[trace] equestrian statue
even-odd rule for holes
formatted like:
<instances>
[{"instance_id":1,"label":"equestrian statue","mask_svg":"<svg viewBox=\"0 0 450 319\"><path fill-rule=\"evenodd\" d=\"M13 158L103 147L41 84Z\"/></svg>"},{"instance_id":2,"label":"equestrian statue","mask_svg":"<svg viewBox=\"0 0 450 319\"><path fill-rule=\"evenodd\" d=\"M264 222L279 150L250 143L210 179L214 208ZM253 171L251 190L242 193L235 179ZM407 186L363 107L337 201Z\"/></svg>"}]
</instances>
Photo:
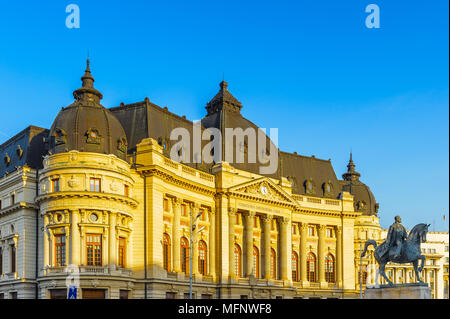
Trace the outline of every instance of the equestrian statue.
<instances>
[{"instance_id":1,"label":"equestrian statue","mask_svg":"<svg viewBox=\"0 0 450 319\"><path fill-rule=\"evenodd\" d=\"M386 276L385 269L386 264L390 261L401 264L408 263L413 263L414 270L419 283L424 283L420 278L419 273L423 270L425 263L425 256L421 254L420 243L426 241L426 235L430 224L416 224L408 235L403 225L401 225L401 220L400 216L395 216L395 222L390 227L388 232L386 241L379 245L373 240L366 241L364 250L361 254L361 258L365 255L369 245L373 245L375 248L374 255L376 260L379 265L379 273L383 276L390 286L394 286L391 280ZM419 259L422 260L420 267L418 267L418 263Z\"/></svg>"}]
</instances>

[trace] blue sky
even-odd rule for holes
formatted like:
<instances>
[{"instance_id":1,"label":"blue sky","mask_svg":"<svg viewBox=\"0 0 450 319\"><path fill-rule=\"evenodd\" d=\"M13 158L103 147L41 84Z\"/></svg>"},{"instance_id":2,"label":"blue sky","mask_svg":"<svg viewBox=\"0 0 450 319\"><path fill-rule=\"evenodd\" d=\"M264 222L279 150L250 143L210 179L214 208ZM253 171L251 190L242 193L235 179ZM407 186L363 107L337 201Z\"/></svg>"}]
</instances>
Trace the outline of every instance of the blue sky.
<instances>
[{"instance_id":1,"label":"blue sky","mask_svg":"<svg viewBox=\"0 0 450 319\"><path fill-rule=\"evenodd\" d=\"M30 124L49 128L60 108L71 103L73 90L79 87L89 49L95 85L104 95L103 106L110 107L140 101L147 97L153 102L192 120L205 116L204 106L217 92L224 72L230 91L244 104L243 115L261 127L279 127L279 145L282 150L331 160L338 178L346 170L350 149L362 180L370 186L380 205L381 226L388 227L398 213L408 228L420 222L434 223L434 230L448 230L449 185L448 32L448 0L424 1L260 1L89 1L59 1L3 2L0 13L0 115L3 120L0 130L0 144ZM365 6L375 2L380 8L380 29L367 29ZM73 2L80 7L80 29L67 29L65 7Z\"/></svg>"}]
</instances>

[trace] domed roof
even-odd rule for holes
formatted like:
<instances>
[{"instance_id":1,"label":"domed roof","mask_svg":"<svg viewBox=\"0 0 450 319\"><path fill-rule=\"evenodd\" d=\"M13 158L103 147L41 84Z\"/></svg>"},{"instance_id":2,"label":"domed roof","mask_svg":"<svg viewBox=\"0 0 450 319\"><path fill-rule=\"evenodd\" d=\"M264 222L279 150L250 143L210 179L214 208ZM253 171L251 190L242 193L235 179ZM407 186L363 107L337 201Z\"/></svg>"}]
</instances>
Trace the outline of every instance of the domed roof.
<instances>
[{"instance_id":1,"label":"domed roof","mask_svg":"<svg viewBox=\"0 0 450 319\"><path fill-rule=\"evenodd\" d=\"M348 171L342 175L344 180L342 190L349 192L354 196L354 207L355 211L363 212L363 215L377 215L378 211L379 205L376 201L374 196L369 187L363 183L359 179L360 175L361 174L355 171L355 165L352 159L352 154L350 154L349 164L347 165Z\"/></svg>"},{"instance_id":2,"label":"domed roof","mask_svg":"<svg viewBox=\"0 0 450 319\"><path fill-rule=\"evenodd\" d=\"M74 91L73 95L75 99L74 103L62 109L57 116L51 128L49 135L49 143L50 141L49 153L53 154L67 152L72 150L76 150L82 152L90 152L115 155L121 159L126 160L127 146L126 134L118 119L107 109L100 104L103 95L93 87L94 80L89 67L89 58L87 61L87 68L82 78L82 87Z\"/></svg>"}]
</instances>

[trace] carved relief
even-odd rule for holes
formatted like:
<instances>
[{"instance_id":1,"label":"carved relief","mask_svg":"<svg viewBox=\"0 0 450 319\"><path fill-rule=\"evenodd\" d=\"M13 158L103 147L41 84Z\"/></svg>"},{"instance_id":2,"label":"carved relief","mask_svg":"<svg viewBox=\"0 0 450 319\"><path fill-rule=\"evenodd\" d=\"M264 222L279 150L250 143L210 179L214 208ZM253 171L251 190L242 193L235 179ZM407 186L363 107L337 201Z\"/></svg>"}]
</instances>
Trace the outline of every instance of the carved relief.
<instances>
[{"instance_id":1,"label":"carved relief","mask_svg":"<svg viewBox=\"0 0 450 319\"><path fill-rule=\"evenodd\" d=\"M71 188L75 188L75 187L79 186L80 183L79 182L77 179L76 180L73 174L70 179L67 181L67 185Z\"/></svg>"}]
</instances>

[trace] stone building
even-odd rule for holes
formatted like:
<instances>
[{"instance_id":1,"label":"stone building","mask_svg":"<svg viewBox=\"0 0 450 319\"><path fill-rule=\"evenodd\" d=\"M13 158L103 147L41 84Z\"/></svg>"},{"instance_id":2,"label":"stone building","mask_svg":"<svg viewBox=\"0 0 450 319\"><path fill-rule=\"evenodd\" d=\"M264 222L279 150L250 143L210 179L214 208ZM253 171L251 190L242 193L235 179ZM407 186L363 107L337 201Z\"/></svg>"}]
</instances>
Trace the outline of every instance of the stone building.
<instances>
[{"instance_id":1,"label":"stone building","mask_svg":"<svg viewBox=\"0 0 450 319\"><path fill-rule=\"evenodd\" d=\"M60 111L49 130L30 126L0 146L0 298L66 298L68 285L76 282L79 298L186 298L189 294L190 258L192 262L194 298L351 298L359 296L357 242L374 237L381 239L377 203L368 186L362 183L351 157L342 180L337 178L330 161L288 153L274 148L280 162L274 174L260 174L260 164L247 160L254 151L246 138L231 150L242 149L246 159L241 163L228 163L224 154L217 162L200 161L195 164L185 158L200 156L189 146L176 149L181 160L172 160L170 153L176 142L169 139L173 128L183 128L193 135L193 123L150 102L148 98L143 101L107 109L99 103L103 95L94 88L89 62L80 88L74 91L75 102ZM223 81L217 94L206 106L207 114L201 121L201 132L214 129L225 135L226 128L259 129L241 114L243 106L228 90L227 83ZM266 136L266 141L257 152L272 154L274 143ZM197 225L191 238L190 226Z\"/></svg>"}]
</instances>

